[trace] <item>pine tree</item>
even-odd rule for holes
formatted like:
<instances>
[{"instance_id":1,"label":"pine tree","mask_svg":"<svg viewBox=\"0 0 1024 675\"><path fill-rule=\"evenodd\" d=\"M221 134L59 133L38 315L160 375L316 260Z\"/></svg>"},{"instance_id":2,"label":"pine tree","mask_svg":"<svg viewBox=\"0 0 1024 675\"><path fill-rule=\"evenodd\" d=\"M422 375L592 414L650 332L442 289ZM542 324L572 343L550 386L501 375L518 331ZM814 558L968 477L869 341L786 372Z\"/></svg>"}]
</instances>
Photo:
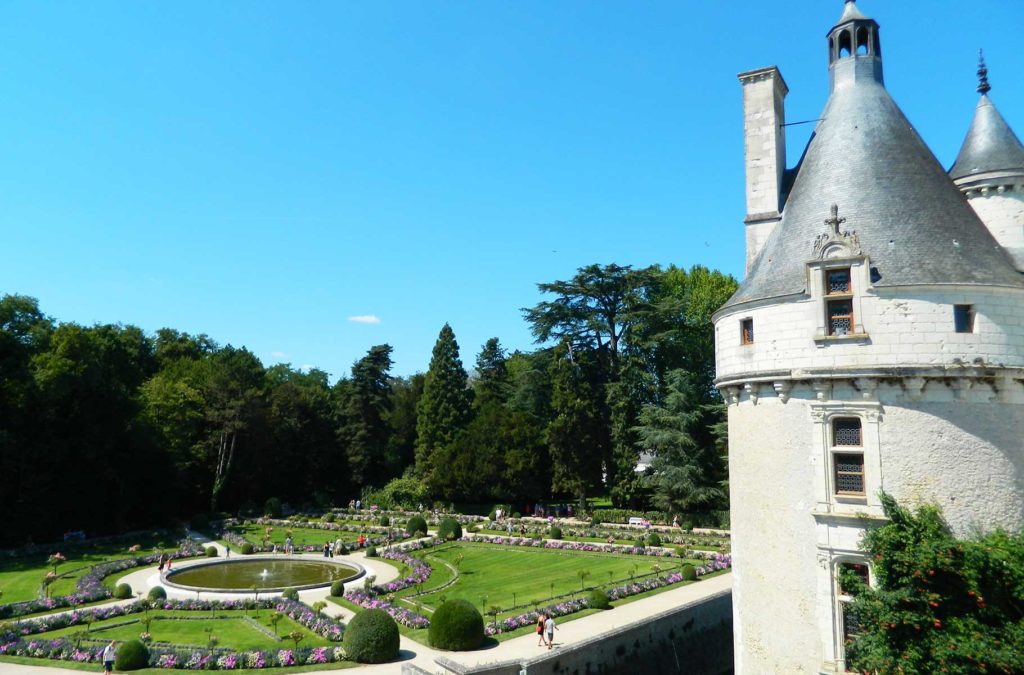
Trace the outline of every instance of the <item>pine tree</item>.
<instances>
[{"instance_id":1,"label":"pine tree","mask_svg":"<svg viewBox=\"0 0 1024 675\"><path fill-rule=\"evenodd\" d=\"M491 402L504 403L510 398L511 388L506 363L507 357L496 336L487 340L477 358L476 365L477 377L474 388L476 406L481 407Z\"/></svg>"},{"instance_id":2,"label":"pine tree","mask_svg":"<svg viewBox=\"0 0 1024 675\"><path fill-rule=\"evenodd\" d=\"M386 451L390 434L388 416L391 410L391 387L388 377L388 371L392 364L391 358L392 346L384 344L372 347L365 356L352 366L352 377L346 390L342 410L343 425L341 433L347 442L350 469L353 481L357 485L381 485L386 477Z\"/></svg>"},{"instance_id":3,"label":"pine tree","mask_svg":"<svg viewBox=\"0 0 1024 675\"><path fill-rule=\"evenodd\" d=\"M417 404L416 472L423 478L428 478L434 469L433 455L452 443L470 421L472 393L467 386L467 375L459 356L459 348L451 327L446 323L441 330L433 350L430 364L424 383L424 391Z\"/></svg>"}]
</instances>

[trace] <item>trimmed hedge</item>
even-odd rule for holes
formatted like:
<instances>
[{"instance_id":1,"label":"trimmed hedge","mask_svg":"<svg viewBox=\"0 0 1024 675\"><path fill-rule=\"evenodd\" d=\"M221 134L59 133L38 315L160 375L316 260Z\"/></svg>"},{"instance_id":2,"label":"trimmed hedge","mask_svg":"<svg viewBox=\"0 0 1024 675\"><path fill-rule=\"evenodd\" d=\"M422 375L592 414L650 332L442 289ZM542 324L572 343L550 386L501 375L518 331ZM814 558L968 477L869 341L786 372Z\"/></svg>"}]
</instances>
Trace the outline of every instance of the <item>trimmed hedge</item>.
<instances>
[{"instance_id":1,"label":"trimmed hedge","mask_svg":"<svg viewBox=\"0 0 1024 675\"><path fill-rule=\"evenodd\" d=\"M344 596L345 590L344 584L345 584L344 580L338 580L331 583L330 594L333 597L340 597Z\"/></svg>"},{"instance_id":2,"label":"trimmed hedge","mask_svg":"<svg viewBox=\"0 0 1024 675\"><path fill-rule=\"evenodd\" d=\"M603 610L611 608L609 598L606 592L600 589L593 589L588 595L587 601L590 608Z\"/></svg>"},{"instance_id":3,"label":"trimmed hedge","mask_svg":"<svg viewBox=\"0 0 1024 675\"><path fill-rule=\"evenodd\" d=\"M250 555L254 553L254 546L250 543L243 543L239 551L244 555Z\"/></svg>"},{"instance_id":4,"label":"trimmed hedge","mask_svg":"<svg viewBox=\"0 0 1024 675\"><path fill-rule=\"evenodd\" d=\"M406 531L410 537L420 533L425 536L427 532L427 523L423 517L418 515L410 518L406 524Z\"/></svg>"},{"instance_id":5,"label":"trimmed hedge","mask_svg":"<svg viewBox=\"0 0 1024 675\"><path fill-rule=\"evenodd\" d=\"M139 640L130 640L120 645L117 649L114 666L115 670L120 671L128 671L141 669L148 667L149 656L149 652L145 645Z\"/></svg>"},{"instance_id":6,"label":"trimmed hedge","mask_svg":"<svg viewBox=\"0 0 1024 675\"><path fill-rule=\"evenodd\" d=\"M359 663L371 664L382 663L393 660L398 657L400 639L398 626L394 619L384 610L374 608L359 612L347 625L343 639L343 646L350 659Z\"/></svg>"},{"instance_id":7,"label":"trimmed hedge","mask_svg":"<svg viewBox=\"0 0 1024 675\"><path fill-rule=\"evenodd\" d=\"M390 520L389 516L383 514L380 518L379 522L380 526L382 526L386 527L390 526Z\"/></svg>"},{"instance_id":8,"label":"trimmed hedge","mask_svg":"<svg viewBox=\"0 0 1024 675\"><path fill-rule=\"evenodd\" d=\"M441 521L438 528L438 536L443 540L448 541L457 540L462 537L462 527L456 520L447 518Z\"/></svg>"},{"instance_id":9,"label":"trimmed hedge","mask_svg":"<svg viewBox=\"0 0 1024 675\"><path fill-rule=\"evenodd\" d=\"M117 585L114 590L113 593L114 598L119 599L128 599L134 596L131 586L125 583Z\"/></svg>"},{"instance_id":10,"label":"trimmed hedge","mask_svg":"<svg viewBox=\"0 0 1024 675\"><path fill-rule=\"evenodd\" d=\"M466 651L478 648L484 637L484 623L481 614L470 602L461 599L447 600L439 606L431 617L428 638L431 647L453 651Z\"/></svg>"},{"instance_id":11,"label":"trimmed hedge","mask_svg":"<svg viewBox=\"0 0 1024 675\"><path fill-rule=\"evenodd\" d=\"M371 546L366 549L365 557L369 558L373 558L378 557L378 553L375 546Z\"/></svg>"},{"instance_id":12,"label":"trimmed hedge","mask_svg":"<svg viewBox=\"0 0 1024 675\"><path fill-rule=\"evenodd\" d=\"M697 579L696 570L693 565L685 565L681 568L680 573L684 581L693 581Z\"/></svg>"},{"instance_id":13,"label":"trimmed hedge","mask_svg":"<svg viewBox=\"0 0 1024 675\"><path fill-rule=\"evenodd\" d=\"M205 556L208 558L213 558L218 557L218 551L214 546L210 546L205 549Z\"/></svg>"},{"instance_id":14,"label":"trimmed hedge","mask_svg":"<svg viewBox=\"0 0 1024 675\"><path fill-rule=\"evenodd\" d=\"M298 601L299 598L297 589L289 587L284 589L281 594L281 597L289 600Z\"/></svg>"},{"instance_id":15,"label":"trimmed hedge","mask_svg":"<svg viewBox=\"0 0 1024 675\"><path fill-rule=\"evenodd\" d=\"M147 596L150 601L154 601L166 599L167 595L165 589L160 586L156 586L151 588Z\"/></svg>"},{"instance_id":16,"label":"trimmed hedge","mask_svg":"<svg viewBox=\"0 0 1024 675\"><path fill-rule=\"evenodd\" d=\"M651 532L648 536L646 542L647 546L653 546L660 547L662 543L660 536L656 533Z\"/></svg>"},{"instance_id":17,"label":"trimmed hedge","mask_svg":"<svg viewBox=\"0 0 1024 675\"><path fill-rule=\"evenodd\" d=\"M562 531L560 527L556 526L552 526L549 531L549 538L554 540L558 540L562 539Z\"/></svg>"}]
</instances>

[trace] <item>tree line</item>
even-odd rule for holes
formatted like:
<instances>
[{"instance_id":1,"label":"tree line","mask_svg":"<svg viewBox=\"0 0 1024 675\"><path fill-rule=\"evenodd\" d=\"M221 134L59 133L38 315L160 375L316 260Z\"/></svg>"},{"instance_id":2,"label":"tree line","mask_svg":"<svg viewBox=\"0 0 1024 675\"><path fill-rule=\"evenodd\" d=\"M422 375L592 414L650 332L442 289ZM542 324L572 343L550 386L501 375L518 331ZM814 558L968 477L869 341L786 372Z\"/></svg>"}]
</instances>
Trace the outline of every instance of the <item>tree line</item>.
<instances>
[{"instance_id":1,"label":"tree line","mask_svg":"<svg viewBox=\"0 0 1024 675\"><path fill-rule=\"evenodd\" d=\"M611 264L582 267L572 279L537 285L548 299L522 311L540 347L508 354L497 338L488 339L467 371L452 327L443 325L426 372L407 377L393 377L390 345L374 345L334 384L323 370L264 365L250 351L165 327L150 336L136 326L60 324L44 314L35 299L14 294L0 297L0 495L7 517L0 541L17 544L82 528L97 533L156 524L198 513L255 509L270 497L312 507L340 504L367 493L384 500L524 504L551 498L580 499L607 493L616 506L697 512L725 508L724 411L713 385L714 339L710 316L737 288L733 277L699 266L637 269ZM653 458L648 472L636 471L642 453Z\"/></svg>"}]
</instances>

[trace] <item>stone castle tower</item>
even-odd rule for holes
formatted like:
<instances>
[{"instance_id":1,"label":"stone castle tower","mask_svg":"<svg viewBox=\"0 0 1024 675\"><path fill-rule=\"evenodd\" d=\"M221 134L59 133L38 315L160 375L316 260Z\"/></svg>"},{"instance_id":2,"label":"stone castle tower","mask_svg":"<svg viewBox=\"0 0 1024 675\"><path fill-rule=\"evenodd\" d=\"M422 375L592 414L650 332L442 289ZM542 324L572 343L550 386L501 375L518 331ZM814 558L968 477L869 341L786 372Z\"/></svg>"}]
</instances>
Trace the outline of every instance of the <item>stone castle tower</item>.
<instances>
[{"instance_id":1,"label":"stone castle tower","mask_svg":"<svg viewBox=\"0 0 1024 675\"><path fill-rule=\"evenodd\" d=\"M828 34L829 99L803 156L795 169L786 170L783 100L789 90L775 66L742 73L747 181L747 276L738 291L715 316L718 385L729 406L730 478L734 548L734 627L737 673L829 673L845 671L844 640L853 627L844 619L846 598L836 582L843 565L870 578L870 568L857 546L866 527L882 518L878 494L883 489L904 503L937 502L956 533L999 527L1020 530L1024 517L1024 148L988 98L987 71L981 66L981 102L954 168L947 174L885 89L879 25L847 0L841 18Z\"/></svg>"}]
</instances>

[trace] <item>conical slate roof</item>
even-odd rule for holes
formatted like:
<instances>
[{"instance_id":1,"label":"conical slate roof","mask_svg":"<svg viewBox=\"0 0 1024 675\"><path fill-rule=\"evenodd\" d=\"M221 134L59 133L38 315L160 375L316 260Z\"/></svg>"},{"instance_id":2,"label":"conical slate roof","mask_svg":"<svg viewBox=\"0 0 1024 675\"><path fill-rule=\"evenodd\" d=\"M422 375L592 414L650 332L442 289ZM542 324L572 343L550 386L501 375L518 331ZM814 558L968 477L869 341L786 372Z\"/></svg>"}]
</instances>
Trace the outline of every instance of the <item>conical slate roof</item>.
<instances>
[{"instance_id":1,"label":"conical slate roof","mask_svg":"<svg viewBox=\"0 0 1024 675\"><path fill-rule=\"evenodd\" d=\"M1024 287L1024 275L1019 274L878 79L858 78L834 89L806 151L780 221L742 285L726 305L806 292L806 262L813 258L814 239L827 231L824 222L833 203L839 206L839 215L847 218L843 229L857 233L863 254L869 257L876 287L922 284L977 284Z\"/></svg>"},{"instance_id":2,"label":"conical slate roof","mask_svg":"<svg viewBox=\"0 0 1024 675\"><path fill-rule=\"evenodd\" d=\"M1024 174L1024 147L986 94L983 94L979 101L971 125L958 156L949 174L952 179L956 180L988 173L1001 173Z\"/></svg>"}]
</instances>

